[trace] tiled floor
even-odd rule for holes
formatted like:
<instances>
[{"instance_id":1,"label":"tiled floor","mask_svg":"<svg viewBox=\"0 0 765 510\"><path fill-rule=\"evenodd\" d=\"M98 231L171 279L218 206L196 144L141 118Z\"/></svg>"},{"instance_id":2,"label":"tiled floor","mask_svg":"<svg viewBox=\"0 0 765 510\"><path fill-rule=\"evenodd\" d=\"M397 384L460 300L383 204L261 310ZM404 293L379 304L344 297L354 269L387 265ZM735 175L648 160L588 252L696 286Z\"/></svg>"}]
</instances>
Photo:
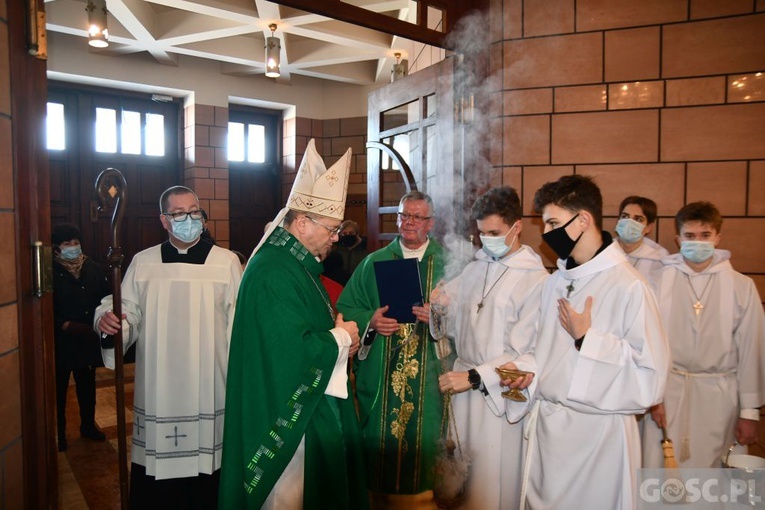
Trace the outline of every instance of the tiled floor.
<instances>
[{"instance_id":1,"label":"tiled floor","mask_svg":"<svg viewBox=\"0 0 765 510\"><path fill-rule=\"evenodd\" d=\"M59 508L66 510L108 510L120 508L119 477L117 442L116 396L112 371L101 368L97 370L96 424L107 435L107 441L99 442L79 437L79 419L78 408L74 387L70 386L67 405L67 432L68 450L58 454L59 470ZM128 364L125 369L126 431L127 459L129 459L130 437L132 430L132 413L134 365Z\"/></svg>"}]
</instances>

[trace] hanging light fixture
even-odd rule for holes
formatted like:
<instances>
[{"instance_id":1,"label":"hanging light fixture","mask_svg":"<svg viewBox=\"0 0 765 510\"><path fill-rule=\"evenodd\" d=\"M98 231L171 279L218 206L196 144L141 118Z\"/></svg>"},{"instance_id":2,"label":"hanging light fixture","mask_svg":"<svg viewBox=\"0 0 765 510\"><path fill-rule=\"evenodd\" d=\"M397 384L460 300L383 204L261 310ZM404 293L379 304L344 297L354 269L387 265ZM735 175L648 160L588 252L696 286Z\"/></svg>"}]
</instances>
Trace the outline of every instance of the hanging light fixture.
<instances>
[{"instance_id":1,"label":"hanging light fixture","mask_svg":"<svg viewBox=\"0 0 765 510\"><path fill-rule=\"evenodd\" d=\"M408 59L400 60L401 56L401 53L397 52L394 55L396 59L396 63L392 65L391 74L391 83L408 75Z\"/></svg>"},{"instance_id":2,"label":"hanging light fixture","mask_svg":"<svg viewBox=\"0 0 765 510\"><path fill-rule=\"evenodd\" d=\"M107 8L105 0L87 0L86 10L88 14L88 41L89 45L98 48L103 48L108 47Z\"/></svg>"},{"instance_id":3,"label":"hanging light fixture","mask_svg":"<svg viewBox=\"0 0 765 510\"><path fill-rule=\"evenodd\" d=\"M266 68L265 77L276 78L280 76L280 54L281 48L280 39L275 37L274 35L277 25L272 23L268 26L271 31L271 36L266 38L265 53L265 58Z\"/></svg>"}]
</instances>

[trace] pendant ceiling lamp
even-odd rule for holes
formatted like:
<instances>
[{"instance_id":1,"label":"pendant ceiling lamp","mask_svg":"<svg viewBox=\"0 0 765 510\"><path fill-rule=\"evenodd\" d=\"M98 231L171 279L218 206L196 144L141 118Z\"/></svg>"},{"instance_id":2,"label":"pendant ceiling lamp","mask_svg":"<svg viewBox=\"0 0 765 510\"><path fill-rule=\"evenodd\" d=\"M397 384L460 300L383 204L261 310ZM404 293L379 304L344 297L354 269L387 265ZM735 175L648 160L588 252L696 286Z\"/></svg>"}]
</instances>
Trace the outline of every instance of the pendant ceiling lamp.
<instances>
[{"instance_id":1,"label":"pendant ceiling lamp","mask_svg":"<svg viewBox=\"0 0 765 510\"><path fill-rule=\"evenodd\" d=\"M107 8L105 0L87 0L86 10L88 14L88 42L90 46L97 48L103 48L108 47Z\"/></svg>"},{"instance_id":2,"label":"pendant ceiling lamp","mask_svg":"<svg viewBox=\"0 0 765 510\"><path fill-rule=\"evenodd\" d=\"M392 65L391 74L391 83L408 75L408 59L401 60L401 53L397 52L394 55L396 59L396 63Z\"/></svg>"},{"instance_id":3,"label":"pendant ceiling lamp","mask_svg":"<svg viewBox=\"0 0 765 510\"><path fill-rule=\"evenodd\" d=\"M280 54L281 48L280 39L274 36L277 25L272 23L268 26L271 31L271 36L266 38L265 53L265 58L266 68L265 77L276 78L280 76Z\"/></svg>"}]
</instances>

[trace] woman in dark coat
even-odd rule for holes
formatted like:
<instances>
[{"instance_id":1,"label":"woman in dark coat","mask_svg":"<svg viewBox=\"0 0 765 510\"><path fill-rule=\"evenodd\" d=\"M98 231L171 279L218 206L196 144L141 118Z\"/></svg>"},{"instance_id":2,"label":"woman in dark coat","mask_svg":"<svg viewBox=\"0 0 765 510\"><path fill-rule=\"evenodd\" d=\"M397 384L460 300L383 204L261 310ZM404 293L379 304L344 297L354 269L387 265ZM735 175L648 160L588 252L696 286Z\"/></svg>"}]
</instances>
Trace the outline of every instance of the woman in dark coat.
<instances>
[{"instance_id":1,"label":"woman in dark coat","mask_svg":"<svg viewBox=\"0 0 765 510\"><path fill-rule=\"evenodd\" d=\"M99 335L93 331L93 313L103 297L111 292L107 281L97 264L82 253L80 243L80 231L75 225L55 225L52 234L54 257L53 265L55 349L58 435L58 450L63 451L67 449L66 432L66 403L70 374L74 375L80 415L80 436L96 440L105 440L105 435L95 426L95 413L96 392L95 383L95 368L102 365Z\"/></svg>"}]
</instances>

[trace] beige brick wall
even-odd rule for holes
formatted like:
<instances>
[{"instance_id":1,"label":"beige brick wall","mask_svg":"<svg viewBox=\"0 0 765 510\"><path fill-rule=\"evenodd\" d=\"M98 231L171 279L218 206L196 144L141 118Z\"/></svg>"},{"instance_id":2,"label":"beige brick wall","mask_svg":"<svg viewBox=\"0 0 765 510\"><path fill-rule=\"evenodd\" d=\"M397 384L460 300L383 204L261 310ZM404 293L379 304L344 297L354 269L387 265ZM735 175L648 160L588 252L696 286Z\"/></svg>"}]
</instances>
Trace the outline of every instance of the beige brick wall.
<instances>
[{"instance_id":1,"label":"beige brick wall","mask_svg":"<svg viewBox=\"0 0 765 510\"><path fill-rule=\"evenodd\" d=\"M227 139L229 112L228 108L201 104L193 104L185 107L184 146L185 159L184 170L184 184L195 191L199 197L201 206L208 214L207 226L216 242L223 247L229 247L229 169L227 153Z\"/></svg>"},{"instance_id":2,"label":"beige brick wall","mask_svg":"<svg viewBox=\"0 0 765 510\"><path fill-rule=\"evenodd\" d=\"M367 171L366 159L367 117L357 117L319 120L297 117L284 121L283 168L283 200L286 202L308 142L311 138L315 138L316 148L328 167L333 164L351 147L352 153L348 192L349 195L366 195Z\"/></svg>"},{"instance_id":3,"label":"beige brick wall","mask_svg":"<svg viewBox=\"0 0 765 510\"><path fill-rule=\"evenodd\" d=\"M725 217L721 247L731 251L733 266L755 279L762 297L765 291L765 183L765 0L660 0L490 0L490 69L497 79L494 99L502 105L501 114L490 119L493 131L502 133L501 143L491 149L492 183L505 183L520 189L525 213L530 215L533 192L543 183L569 173L593 175L604 193L605 228L614 229L619 201L629 193L652 197L659 205L658 241L675 253L673 217L679 208L690 201L709 200L717 205ZM546 254L546 263L552 266L551 254L542 247L539 218L526 218L525 241Z\"/></svg>"},{"instance_id":4,"label":"beige brick wall","mask_svg":"<svg viewBox=\"0 0 765 510\"><path fill-rule=\"evenodd\" d=\"M0 188L0 234L4 240L0 250L0 385L3 389L3 395L0 399L0 483L0 508L23 508L23 482L21 402L20 367L20 354L19 350L16 266L16 217L13 182L13 142L11 100L9 33L5 1L0 0L0 180L3 184Z\"/></svg>"}]
</instances>

